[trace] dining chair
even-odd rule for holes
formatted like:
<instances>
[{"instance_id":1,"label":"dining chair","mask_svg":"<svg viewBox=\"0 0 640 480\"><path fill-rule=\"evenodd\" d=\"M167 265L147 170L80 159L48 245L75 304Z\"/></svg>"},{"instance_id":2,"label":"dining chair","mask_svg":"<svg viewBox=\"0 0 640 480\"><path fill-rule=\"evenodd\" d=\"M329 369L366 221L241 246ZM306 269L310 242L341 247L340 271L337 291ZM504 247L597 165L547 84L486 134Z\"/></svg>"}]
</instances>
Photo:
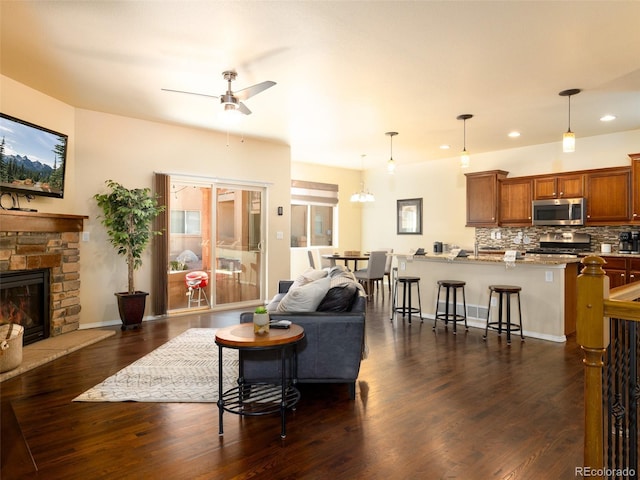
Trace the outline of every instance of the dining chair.
<instances>
[{"instance_id":1,"label":"dining chair","mask_svg":"<svg viewBox=\"0 0 640 480\"><path fill-rule=\"evenodd\" d=\"M387 252L379 250L380 251L372 251L369 256L367 268L354 271L355 278L365 286L365 290L369 298L371 298L376 281L383 281L386 262Z\"/></svg>"},{"instance_id":2,"label":"dining chair","mask_svg":"<svg viewBox=\"0 0 640 480\"><path fill-rule=\"evenodd\" d=\"M377 251L385 251L387 254L385 266L384 276L387 277L388 281L389 290L391 293L392 287L391 270L392 266L393 256L391 255L393 252L393 248L378 248Z\"/></svg>"},{"instance_id":3,"label":"dining chair","mask_svg":"<svg viewBox=\"0 0 640 480\"><path fill-rule=\"evenodd\" d=\"M330 248L319 248L318 253L320 257L320 268L331 268L336 266L336 262L335 258L327 258L328 255L331 255L334 249Z\"/></svg>"}]
</instances>

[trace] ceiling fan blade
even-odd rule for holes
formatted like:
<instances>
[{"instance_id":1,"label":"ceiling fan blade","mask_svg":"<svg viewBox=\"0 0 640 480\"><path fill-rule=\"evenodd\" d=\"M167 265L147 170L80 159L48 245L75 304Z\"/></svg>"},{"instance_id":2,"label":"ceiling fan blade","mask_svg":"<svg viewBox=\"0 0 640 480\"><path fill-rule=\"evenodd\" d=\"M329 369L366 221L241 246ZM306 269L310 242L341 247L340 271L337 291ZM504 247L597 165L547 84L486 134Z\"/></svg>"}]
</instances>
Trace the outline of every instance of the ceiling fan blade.
<instances>
[{"instance_id":1,"label":"ceiling fan blade","mask_svg":"<svg viewBox=\"0 0 640 480\"><path fill-rule=\"evenodd\" d=\"M240 100L246 100L251 97L277 84L276 82L270 81L266 81L243 89L232 93Z\"/></svg>"},{"instance_id":2,"label":"ceiling fan blade","mask_svg":"<svg viewBox=\"0 0 640 480\"><path fill-rule=\"evenodd\" d=\"M202 96L212 98L218 98L220 97L215 95L203 94L201 93L184 91L171 89L162 88L161 90L170 92L181 93L192 95Z\"/></svg>"},{"instance_id":3,"label":"ceiling fan blade","mask_svg":"<svg viewBox=\"0 0 640 480\"><path fill-rule=\"evenodd\" d=\"M248 109L244 103L240 102L238 102L237 106L237 110L246 115L250 115L252 113L250 109Z\"/></svg>"}]
</instances>

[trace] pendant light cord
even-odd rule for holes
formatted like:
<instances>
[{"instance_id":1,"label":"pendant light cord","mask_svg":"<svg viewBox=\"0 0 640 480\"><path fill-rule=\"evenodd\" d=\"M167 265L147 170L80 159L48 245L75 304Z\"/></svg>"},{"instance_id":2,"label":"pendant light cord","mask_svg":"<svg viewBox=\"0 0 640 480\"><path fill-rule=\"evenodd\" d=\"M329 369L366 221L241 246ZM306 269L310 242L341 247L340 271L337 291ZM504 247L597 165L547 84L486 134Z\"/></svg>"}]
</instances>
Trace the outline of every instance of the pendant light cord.
<instances>
[{"instance_id":1,"label":"pendant light cord","mask_svg":"<svg viewBox=\"0 0 640 480\"><path fill-rule=\"evenodd\" d=\"M466 152L466 119L464 119L463 122L463 151Z\"/></svg>"}]
</instances>

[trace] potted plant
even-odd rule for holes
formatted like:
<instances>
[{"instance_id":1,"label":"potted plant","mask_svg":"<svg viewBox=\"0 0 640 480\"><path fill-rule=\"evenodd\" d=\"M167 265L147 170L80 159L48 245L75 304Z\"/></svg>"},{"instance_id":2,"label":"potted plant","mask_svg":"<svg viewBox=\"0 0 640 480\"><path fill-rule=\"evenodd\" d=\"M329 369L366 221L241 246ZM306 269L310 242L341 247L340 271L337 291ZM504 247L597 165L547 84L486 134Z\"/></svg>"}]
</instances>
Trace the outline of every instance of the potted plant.
<instances>
[{"instance_id":1,"label":"potted plant","mask_svg":"<svg viewBox=\"0 0 640 480\"><path fill-rule=\"evenodd\" d=\"M264 306L260 306L255 309L253 316L254 334L265 334L269 332L269 315L266 308Z\"/></svg>"},{"instance_id":2,"label":"potted plant","mask_svg":"<svg viewBox=\"0 0 640 480\"><path fill-rule=\"evenodd\" d=\"M156 216L163 211L164 207L158 205L157 198L149 188L143 188L129 189L112 180L104 182L111 191L107 193L93 195L98 205L102 209L101 222L106 228L111 243L116 249L118 254L125 257L128 269L128 291L114 293L118 299L118 307L124 330L130 326L137 327L141 324L144 313L148 292L136 291L134 284L134 271L142 266L142 255L154 235L162 234L161 232L152 230L152 223Z\"/></svg>"}]
</instances>

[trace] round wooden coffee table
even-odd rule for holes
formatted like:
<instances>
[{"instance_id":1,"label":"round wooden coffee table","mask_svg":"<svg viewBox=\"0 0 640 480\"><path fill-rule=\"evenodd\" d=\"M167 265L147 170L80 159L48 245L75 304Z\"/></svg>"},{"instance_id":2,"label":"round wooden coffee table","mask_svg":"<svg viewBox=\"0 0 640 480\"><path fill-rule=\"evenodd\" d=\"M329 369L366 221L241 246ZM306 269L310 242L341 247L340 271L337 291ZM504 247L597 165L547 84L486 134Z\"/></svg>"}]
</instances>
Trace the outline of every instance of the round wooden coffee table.
<instances>
[{"instance_id":1,"label":"round wooden coffee table","mask_svg":"<svg viewBox=\"0 0 640 480\"><path fill-rule=\"evenodd\" d=\"M254 334L253 323L245 323L217 329L215 341L219 349L219 398L217 403L219 410L219 435L223 435L223 411L244 416L256 416L280 412L281 418L281 437L286 438L286 408L292 408L299 400L300 394L295 385L297 370L297 353L295 347L298 342L304 338L304 330L301 326L293 324L287 329L277 329L271 328L267 334L261 335ZM231 348L239 350L241 355L243 350L280 350L282 378L280 384L262 383L245 384L244 380L241 361L238 382L238 386L223 392L223 381L222 352L223 348ZM293 372L288 380L286 365L287 351L292 357Z\"/></svg>"}]
</instances>

